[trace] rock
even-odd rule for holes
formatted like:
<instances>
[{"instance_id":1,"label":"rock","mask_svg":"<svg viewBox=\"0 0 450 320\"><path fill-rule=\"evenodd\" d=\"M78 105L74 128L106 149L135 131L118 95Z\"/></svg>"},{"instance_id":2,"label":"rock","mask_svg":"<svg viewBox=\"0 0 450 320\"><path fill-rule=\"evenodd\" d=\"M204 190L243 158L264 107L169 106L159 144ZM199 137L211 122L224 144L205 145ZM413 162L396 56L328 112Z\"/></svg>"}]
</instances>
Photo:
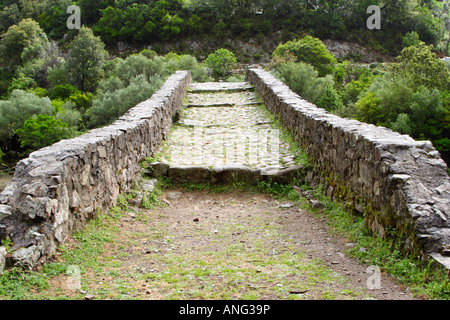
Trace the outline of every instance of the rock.
<instances>
[{"instance_id":1,"label":"rock","mask_svg":"<svg viewBox=\"0 0 450 320\"><path fill-rule=\"evenodd\" d=\"M21 248L13 252L11 256L15 266L21 267L23 268L32 269L41 256L41 253L37 245L34 245L27 248Z\"/></svg>"},{"instance_id":2,"label":"rock","mask_svg":"<svg viewBox=\"0 0 450 320\"><path fill-rule=\"evenodd\" d=\"M315 209L320 210L324 209L324 205L319 201L315 200L309 200L311 207Z\"/></svg>"},{"instance_id":3,"label":"rock","mask_svg":"<svg viewBox=\"0 0 450 320\"><path fill-rule=\"evenodd\" d=\"M85 296L85 300L92 300L96 297L94 295L90 294L86 294Z\"/></svg>"},{"instance_id":4,"label":"rock","mask_svg":"<svg viewBox=\"0 0 450 320\"><path fill-rule=\"evenodd\" d=\"M0 205L0 221L5 218L12 215L12 208L10 206L6 205Z\"/></svg>"},{"instance_id":5,"label":"rock","mask_svg":"<svg viewBox=\"0 0 450 320\"><path fill-rule=\"evenodd\" d=\"M445 256L449 257L450 255L450 245L443 245L441 249L441 253L444 257Z\"/></svg>"},{"instance_id":6,"label":"rock","mask_svg":"<svg viewBox=\"0 0 450 320\"><path fill-rule=\"evenodd\" d=\"M169 164L165 162L155 162L150 165L147 170L148 170L148 175L151 177L155 178L159 178L164 177L168 175L169 168Z\"/></svg>"},{"instance_id":7,"label":"rock","mask_svg":"<svg viewBox=\"0 0 450 320\"><path fill-rule=\"evenodd\" d=\"M207 183L211 181L211 172L208 167L201 166L195 167L197 166L174 166L169 168L168 173L169 178L171 178L173 182L180 183Z\"/></svg>"},{"instance_id":8,"label":"rock","mask_svg":"<svg viewBox=\"0 0 450 320\"><path fill-rule=\"evenodd\" d=\"M285 208L290 208L294 206L294 204L292 203L285 203L287 204L283 204L279 206L279 208L283 208L287 209Z\"/></svg>"},{"instance_id":9,"label":"rock","mask_svg":"<svg viewBox=\"0 0 450 320\"><path fill-rule=\"evenodd\" d=\"M141 190L145 191L146 192L153 192L158 181L159 180L154 179L152 180L148 180L143 182L141 186Z\"/></svg>"},{"instance_id":10,"label":"rock","mask_svg":"<svg viewBox=\"0 0 450 320\"><path fill-rule=\"evenodd\" d=\"M135 198L127 199L128 203L136 207L140 207L144 198L144 194L141 192L139 192Z\"/></svg>"},{"instance_id":11,"label":"rock","mask_svg":"<svg viewBox=\"0 0 450 320\"><path fill-rule=\"evenodd\" d=\"M0 243L6 239L7 237L7 226L2 224L0 224Z\"/></svg>"},{"instance_id":12,"label":"rock","mask_svg":"<svg viewBox=\"0 0 450 320\"><path fill-rule=\"evenodd\" d=\"M450 195L450 183L448 182L446 182L437 188L436 189L437 192L442 195L445 193L448 193L446 194Z\"/></svg>"},{"instance_id":13,"label":"rock","mask_svg":"<svg viewBox=\"0 0 450 320\"><path fill-rule=\"evenodd\" d=\"M364 213L364 205L362 203L356 202L354 206L355 210L360 213Z\"/></svg>"},{"instance_id":14,"label":"rock","mask_svg":"<svg viewBox=\"0 0 450 320\"><path fill-rule=\"evenodd\" d=\"M242 181L249 184L253 184L257 183L258 179L257 178L258 174L254 171L248 167L243 165L227 165L225 166L217 166L212 169L214 180L218 183L224 183L237 182Z\"/></svg>"},{"instance_id":15,"label":"rock","mask_svg":"<svg viewBox=\"0 0 450 320\"><path fill-rule=\"evenodd\" d=\"M6 258L7 252L6 247L0 247L0 275L2 275L6 265Z\"/></svg>"},{"instance_id":16,"label":"rock","mask_svg":"<svg viewBox=\"0 0 450 320\"><path fill-rule=\"evenodd\" d=\"M182 192L171 192L167 194L166 197L168 200L175 201L179 200L183 194Z\"/></svg>"}]
</instances>

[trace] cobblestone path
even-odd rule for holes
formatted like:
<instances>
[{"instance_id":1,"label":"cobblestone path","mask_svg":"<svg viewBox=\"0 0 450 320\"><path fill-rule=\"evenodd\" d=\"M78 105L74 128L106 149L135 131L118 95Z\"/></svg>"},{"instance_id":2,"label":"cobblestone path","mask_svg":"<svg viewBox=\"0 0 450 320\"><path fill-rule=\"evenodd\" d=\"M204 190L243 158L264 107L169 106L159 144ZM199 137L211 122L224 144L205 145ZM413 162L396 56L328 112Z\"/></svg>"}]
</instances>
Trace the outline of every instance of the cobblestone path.
<instances>
[{"instance_id":1,"label":"cobblestone path","mask_svg":"<svg viewBox=\"0 0 450 320\"><path fill-rule=\"evenodd\" d=\"M162 153L162 160L173 166L208 166L243 165L253 169L272 169L279 170L295 165L297 160L295 153L291 151L288 143L282 139L282 135L255 92L252 86L245 83L212 83L192 84L185 99L178 122L174 124L168 140Z\"/></svg>"}]
</instances>

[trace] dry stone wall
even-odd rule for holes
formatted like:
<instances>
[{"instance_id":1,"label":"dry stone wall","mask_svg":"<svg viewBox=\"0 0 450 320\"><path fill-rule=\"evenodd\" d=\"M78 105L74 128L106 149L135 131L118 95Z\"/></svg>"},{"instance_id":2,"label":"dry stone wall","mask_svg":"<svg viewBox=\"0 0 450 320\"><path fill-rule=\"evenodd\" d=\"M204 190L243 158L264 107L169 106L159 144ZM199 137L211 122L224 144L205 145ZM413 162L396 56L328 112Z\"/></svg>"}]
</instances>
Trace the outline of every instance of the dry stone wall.
<instances>
[{"instance_id":1,"label":"dry stone wall","mask_svg":"<svg viewBox=\"0 0 450 320\"><path fill-rule=\"evenodd\" d=\"M115 205L119 193L125 192L136 182L140 180L140 162L153 153L169 132L174 116L180 108L188 86L192 81L190 71L178 71L168 79L161 89L148 100L137 105L110 126L94 130L74 139L61 141L49 147L34 152L26 159L17 164L14 179L0 195L0 240L10 237L13 246L7 255L4 249L0 250L0 270L5 264L30 268L54 254L58 245L62 243L74 232L81 230L89 219L93 218L99 211L103 211Z\"/></svg>"},{"instance_id":2,"label":"dry stone wall","mask_svg":"<svg viewBox=\"0 0 450 320\"><path fill-rule=\"evenodd\" d=\"M321 184L326 186L325 191L331 198L346 202L349 206L364 214L368 227L382 236L393 229L404 239L404 248L412 252L419 253L426 257L430 256L450 269L450 180L446 171L447 166L429 141L415 141L411 137L399 134L387 129L335 116L301 98L268 72L258 67L250 67L247 72L247 81L253 84L269 110L280 117L282 124L290 130L296 141L306 149L315 168L310 173L308 179L313 185Z\"/></svg>"}]
</instances>

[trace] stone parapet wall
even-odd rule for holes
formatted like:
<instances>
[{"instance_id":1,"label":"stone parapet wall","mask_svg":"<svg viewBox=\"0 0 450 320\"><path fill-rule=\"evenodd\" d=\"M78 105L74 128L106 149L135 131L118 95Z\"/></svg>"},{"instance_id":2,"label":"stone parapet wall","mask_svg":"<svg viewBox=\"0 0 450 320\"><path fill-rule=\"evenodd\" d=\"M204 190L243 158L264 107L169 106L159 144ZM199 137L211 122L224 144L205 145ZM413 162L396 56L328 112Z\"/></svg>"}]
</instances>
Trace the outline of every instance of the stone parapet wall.
<instances>
[{"instance_id":1,"label":"stone parapet wall","mask_svg":"<svg viewBox=\"0 0 450 320\"><path fill-rule=\"evenodd\" d=\"M17 164L15 175L12 181L0 195L0 240L10 237L13 246L7 256L0 260L10 265L32 268L38 261L44 261L55 253L57 247L73 233L82 229L88 220L96 216L98 212L106 210L116 204L118 194L127 191L132 185L140 180L140 162L153 153L159 146L170 130L174 116L180 108L188 86L192 81L190 71L178 71L168 79L161 89L148 100L137 105L111 125L100 129L96 129L74 139L62 141L33 153L26 159Z\"/></svg>"},{"instance_id":2,"label":"stone parapet wall","mask_svg":"<svg viewBox=\"0 0 450 320\"><path fill-rule=\"evenodd\" d=\"M398 235L405 240L404 248L409 251L432 257L446 267L450 269L450 179L446 171L447 167L445 163L429 141L416 141L409 136L396 133L389 129L335 116L301 98L268 72L260 68L250 67L247 72L247 81L253 84L269 110L280 117L282 125L290 131L297 142L307 150L314 168L308 179L315 185L322 184L326 186L325 191L331 198L341 200L366 216L366 223L371 230L383 236L391 229L395 229Z\"/></svg>"}]
</instances>

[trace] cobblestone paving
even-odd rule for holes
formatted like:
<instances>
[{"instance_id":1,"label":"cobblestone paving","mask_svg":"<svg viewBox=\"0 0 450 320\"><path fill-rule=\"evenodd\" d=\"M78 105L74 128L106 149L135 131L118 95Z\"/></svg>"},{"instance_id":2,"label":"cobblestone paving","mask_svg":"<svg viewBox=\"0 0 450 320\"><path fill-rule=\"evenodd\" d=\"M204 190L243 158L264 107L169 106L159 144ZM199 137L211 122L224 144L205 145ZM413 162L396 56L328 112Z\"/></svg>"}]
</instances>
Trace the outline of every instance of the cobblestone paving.
<instances>
[{"instance_id":1,"label":"cobblestone paving","mask_svg":"<svg viewBox=\"0 0 450 320\"><path fill-rule=\"evenodd\" d=\"M233 84L219 83L209 83L207 84L193 84L186 97L178 123L174 124L172 131L162 153L162 160L167 162L172 166L206 166L243 165L253 168L266 168L280 169L295 165L297 156L289 149L289 144L282 139L280 132L268 115L263 104L259 100L253 89L246 83Z\"/></svg>"}]
</instances>

